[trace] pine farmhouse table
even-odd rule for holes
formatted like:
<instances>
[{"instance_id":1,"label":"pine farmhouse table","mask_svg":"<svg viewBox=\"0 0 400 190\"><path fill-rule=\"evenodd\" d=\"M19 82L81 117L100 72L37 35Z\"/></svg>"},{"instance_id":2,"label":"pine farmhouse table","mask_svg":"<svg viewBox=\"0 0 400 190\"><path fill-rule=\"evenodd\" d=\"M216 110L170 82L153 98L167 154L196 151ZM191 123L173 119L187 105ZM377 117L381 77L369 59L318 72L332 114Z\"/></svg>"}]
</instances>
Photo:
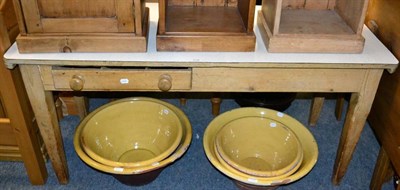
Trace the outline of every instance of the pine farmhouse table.
<instances>
[{"instance_id":1,"label":"pine farmhouse table","mask_svg":"<svg viewBox=\"0 0 400 190\"><path fill-rule=\"evenodd\" d=\"M361 54L309 53L268 53L261 39L260 33L256 24L254 31L257 38L255 52L237 52L233 53L221 52L156 52L156 34L158 15L158 8L157 3L147 3L150 10L150 24L148 44L148 51L144 53L42 53L20 54L15 43L7 52L4 57L7 68L12 69L18 65L21 70L26 90L28 94L54 169L60 183L64 184L68 183L68 169L62 139L55 108L52 91L69 91L73 90L88 91L153 91L190 92L304 92L317 93L351 93L350 102L340 140L333 171L332 182L337 185L345 174L364 126L382 74L386 70L392 73L397 67L398 61L372 33L364 26L363 35L366 39L364 50Z\"/></svg>"}]
</instances>

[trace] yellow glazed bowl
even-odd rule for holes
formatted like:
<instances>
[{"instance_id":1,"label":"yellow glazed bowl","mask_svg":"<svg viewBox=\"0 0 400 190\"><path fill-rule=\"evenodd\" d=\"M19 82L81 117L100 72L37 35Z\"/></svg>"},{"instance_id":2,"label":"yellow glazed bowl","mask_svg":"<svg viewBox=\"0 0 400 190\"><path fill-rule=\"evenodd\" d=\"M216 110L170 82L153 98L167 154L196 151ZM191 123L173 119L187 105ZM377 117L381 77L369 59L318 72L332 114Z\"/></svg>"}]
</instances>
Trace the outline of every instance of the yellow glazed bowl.
<instances>
[{"instance_id":1,"label":"yellow glazed bowl","mask_svg":"<svg viewBox=\"0 0 400 190\"><path fill-rule=\"evenodd\" d=\"M172 105L166 102L160 100L149 98L130 98L114 101L102 106L89 114L79 125L82 130L79 137L85 152L92 158L98 162L106 165L113 166L135 167L149 165L160 161L168 157L177 148L182 137L182 124L177 114L171 109Z\"/></svg>"},{"instance_id":2,"label":"yellow glazed bowl","mask_svg":"<svg viewBox=\"0 0 400 190\"><path fill-rule=\"evenodd\" d=\"M187 150L190 144L192 137L192 129L189 120L185 114L178 108L172 105L168 108L175 112L181 124L182 132L182 137L179 141L178 146L174 152L170 156L165 159L153 163L149 165L138 166L136 167L116 166L112 166L101 163L89 156L84 150L82 144L81 134L83 129L84 129L84 125L79 125L75 131L74 140L74 147L77 154L86 164L96 169L107 173L119 175L124 175L141 174L162 168L172 163L183 155ZM150 100L150 98L126 98L118 101L127 101L146 100ZM87 116L82 122L89 119Z\"/></svg>"},{"instance_id":3,"label":"yellow glazed bowl","mask_svg":"<svg viewBox=\"0 0 400 190\"><path fill-rule=\"evenodd\" d=\"M255 176L266 177L273 177L277 176L282 177L292 174L301 163L303 157L303 153L301 145L297 137L290 129L279 122L264 117L254 116L248 116L235 119L229 122L220 129L216 136L215 146L218 153L224 161L234 168L244 173Z\"/></svg>"},{"instance_id":4,"label":"yellow glazed bowl","mask_svg":"<svg viewBox=\"0 0 400 190\"><path fill-rule=\"evenodd\" d=\"M264 180L266 179L271 181L274 180L278 180L282 178L289 176L288 175L269 177L263 177L247 174L238 170L227 163L220 155L217 150L216 146L214 146L214 149L215 155L220 164L227 170L228 170L232 173L238 176L242 176L242 177L258 181L260 180ZM300 162L293 168L293 172L290 173L292 173L296 172L301 165L302 162Z\"/></svg>"},{"instance_id":5,"label":"yellow glazed bowl","mask_svg":"<svg viewBox=\"0 0 400 190\"><path fill-rule=\"evenodd\" d=\"M204 133L203 142L204 150L207 157L213 166L226 175L234 180L247 184L259 186L276 186L293 182L301 178L311 171L318 159L318 146L313 136L308 129L295 119L283 113L264 108L239 108L223 113L210 122ZM281 123L286 126L294 132L298 138L302 146L303 154L303 159L297 171L290 175L285 177L276 179L275 177L269 178L253 176L227 168L226 165L221 164L217 157L217 153L215 150L215 141L218 131L225 125L231 121L243 117L264 117Z\"/></svg>"}]
</instances>

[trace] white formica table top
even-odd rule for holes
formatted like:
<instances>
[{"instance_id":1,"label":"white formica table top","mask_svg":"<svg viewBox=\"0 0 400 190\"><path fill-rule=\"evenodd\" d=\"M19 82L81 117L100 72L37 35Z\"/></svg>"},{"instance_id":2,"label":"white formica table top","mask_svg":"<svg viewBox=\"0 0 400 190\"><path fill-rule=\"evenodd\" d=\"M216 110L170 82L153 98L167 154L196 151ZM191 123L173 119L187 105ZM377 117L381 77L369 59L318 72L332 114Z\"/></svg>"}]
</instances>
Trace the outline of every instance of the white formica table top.
<instances>
[{"instance_id":1,"label":"white formica table top","mask_svg":"<svg viewBox=\"0 0 400 190\"><path fill-rule=\"evenodd\" d=\"M4 56L7 65L10 69L16 64L54 64L52 61L57 60L58 64L69 65L69 61L82 62L82 65L101 64L112 66L145 66L145 64L156 66L174 66L174 63L181 67L183 62L187 66L195 66L199 67L206 66L202 63L208 63L207 66L215 67L218 66L226 66L235 67L235 64L240 63L242 67L244 62L250 65L248 67L268 67L271 63L276 67L281 65L284 67L293 64L299 65L304 64L312 65L316 64L320 65L325 63L329 67L335 67L335 65L341 65L341 67L351 67L356 65L356 68L363 67L370 67L385 68L392 72L397 67L398 61L393 55L374 35L366 26L362 31L365 38L365 45L364 50L361 54L331 53L269 53L266 49L260 35L259 30L256 24L254 26L254 31L257 39L256 44L256 50L253 52L156 52L156 34L158 18L158 3L147 3L146 6L150 8L150 24L148 44L148 51L145 53L35 53L23 54L19 53L16 43L13 44ZM256 6L256 13L262 7Z\"/></svg>"}]
</instances>

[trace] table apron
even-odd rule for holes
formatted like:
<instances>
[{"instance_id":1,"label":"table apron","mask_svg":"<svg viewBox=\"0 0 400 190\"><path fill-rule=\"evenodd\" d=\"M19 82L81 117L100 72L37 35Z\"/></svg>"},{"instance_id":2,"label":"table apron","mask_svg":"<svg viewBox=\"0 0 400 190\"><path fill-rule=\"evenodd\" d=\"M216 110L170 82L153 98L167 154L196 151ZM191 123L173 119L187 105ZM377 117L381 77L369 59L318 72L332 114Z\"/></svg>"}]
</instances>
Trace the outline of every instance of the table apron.
<instances>
[{"instance_id":1,"label":"table apron","mask_svg":"<svg viewBox=\"0 0 400 190\"><path fill-rule=\"evenodd\" d=\"M160 91L158 85L160 76L166 74L170 75L172 79L172 87L169 91L202 92L307 92L358 92L360 89L370 69L328 69L324 68L318 69L296 68L221 68L217 67L207 68L199 68L173 69L135 70L117 69L113 70L91 69L55 69L51 66L39 66L45 90L50 91L58 90L71 91L69 84L72 77L76 75L82 76L86 82L82 91Z\"/></svg>"}]
</instances>

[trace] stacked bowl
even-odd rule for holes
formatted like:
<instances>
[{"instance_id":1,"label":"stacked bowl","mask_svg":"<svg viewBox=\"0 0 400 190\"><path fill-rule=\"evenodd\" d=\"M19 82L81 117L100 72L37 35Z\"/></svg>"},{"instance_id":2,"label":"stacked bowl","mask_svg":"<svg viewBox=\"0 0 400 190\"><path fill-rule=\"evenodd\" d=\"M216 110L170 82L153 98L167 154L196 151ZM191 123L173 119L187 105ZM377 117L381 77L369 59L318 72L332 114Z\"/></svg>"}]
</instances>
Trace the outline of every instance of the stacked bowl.
<instances>
[{"instance_id":1,"label":"stacked bowl","mask_svg":"<svg viewBox=\"0 0 400 190\"><path fill-rule=\"evenodd\" d=\"M263 108L240 108L224 113L215 118L208 126L204 133L203 144L206 155L212 164L220 171L231 178L240 189L273 189L283 184L287 184L297 180L304 176L312 169L316 162L318 157L318 148L315 139L308 129L295 119L283 113L274 110Z\"/></svg>"},{"instance_id":2,"label":"stacked bowl","mask_svg":"<svg viewBox=\"0 0 400 190\"><path fill-rule=\"evenodd\" d=\"M85 163L94 168L101 171L112 175L121 182L128 185L141 185L149 183L157 178L161 171L168 165L172 163L183 155L189 147L192 136L192 131L190 123L186 115L178 108L166 102L151 98L137 97L139 98L127 98L115 101L102 106L89 114L79 125L76 130L74 137L74 146L78 155Z\"/></svg>"}]
</instances>

